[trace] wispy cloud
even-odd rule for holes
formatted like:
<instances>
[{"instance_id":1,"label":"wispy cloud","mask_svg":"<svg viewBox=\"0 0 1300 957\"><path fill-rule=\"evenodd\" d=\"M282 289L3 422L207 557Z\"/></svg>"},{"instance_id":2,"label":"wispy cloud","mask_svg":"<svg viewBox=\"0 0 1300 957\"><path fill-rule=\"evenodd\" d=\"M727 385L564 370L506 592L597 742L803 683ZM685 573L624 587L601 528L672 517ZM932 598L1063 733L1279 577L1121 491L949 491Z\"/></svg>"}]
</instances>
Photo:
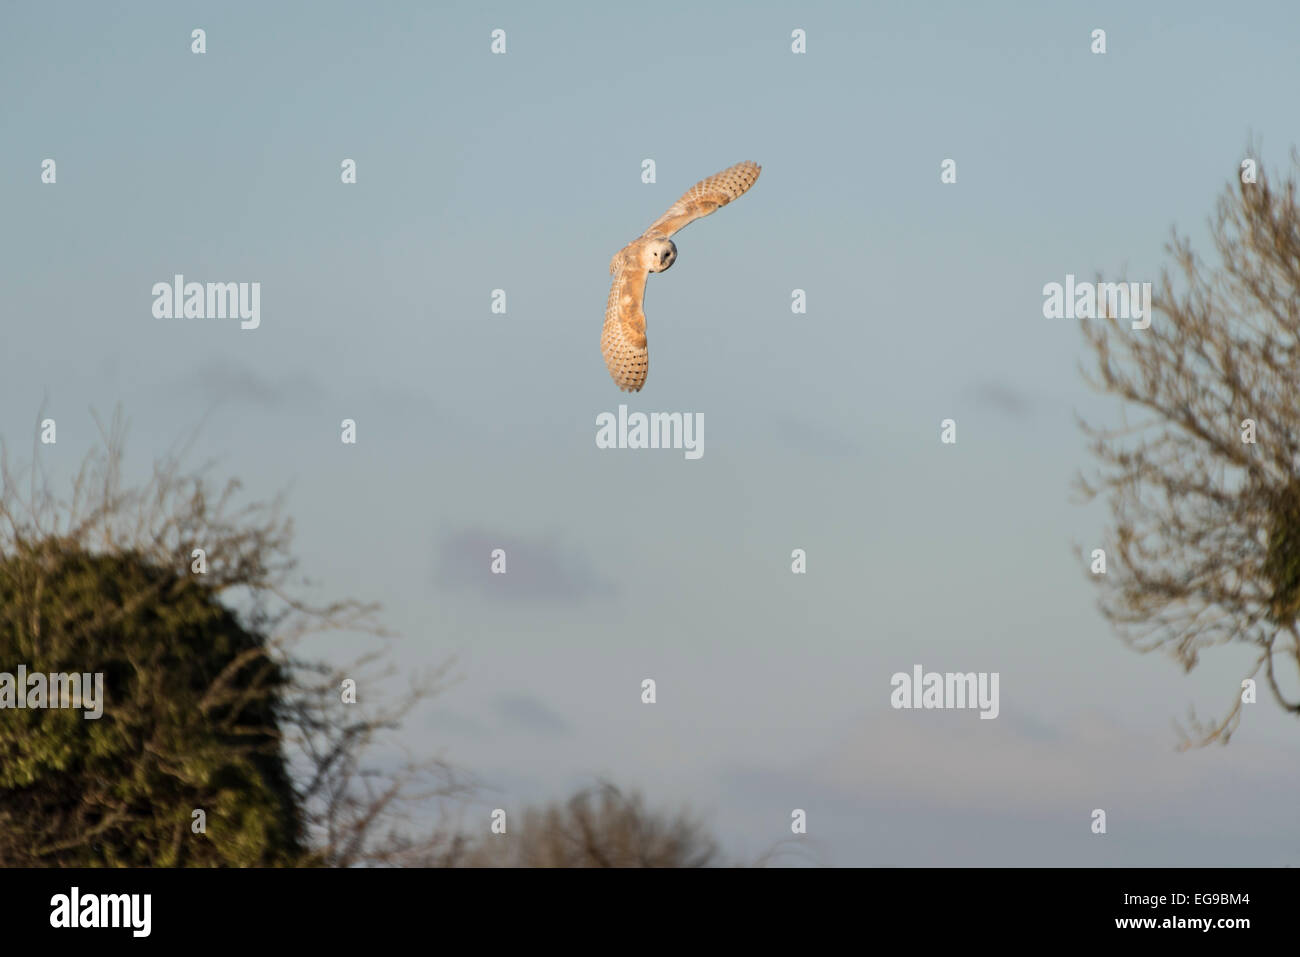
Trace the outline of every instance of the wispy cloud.
<instances>
[{"instance_id":1,"label":"wispy cloud","mask_svg":"<svg viewBox=\"0 0 1300 957\"><path fill-rule=\"evenodd\" d=\"M828 430L808 422L802 422L786 417L775 417L771 424L771 429L781 442L796 451L810 455L834 458L852 456L860 453L861 446L847 438L845 434Z\"/></svg>"},{"instance_id":2,"label":"wispy cloud","mask_svg":"<svg viewBox=\"0 0 1300 957\"><path fill-rule=\"evenodd\" d=\"M1014 418L1023 419L1033 417L1035 410L1034 405L1029 397L1018 391L998 382L986 381L973 384L963 390L963 396L977 406L997 411Z\"/></svg>"},{"instance_id":3,"label":"wispy cloud","mask_svg":"<svg viewBox=\"0 0 1300 957\"><path fill-rule=\"evenodd\" d=\"M1247 777L1254 787L1290 794L1300 783L1300 770L1269 758L1267 749L1252 748L1248 742L1234 740L1233 747L1189 752L1176 752L1173 739L1138 733L1097 714L1082 715L1060 727L1019 719L1008 710L996 721L981 721L969 712L887 710L858 721L836 744L793 771L800 779L820 782L822 793L869 801L889 800L916 801L975 810L1055 813L1075 808L1081 801L1124 802L1130 816L1160 817L1187 795L1200 795L1199 800L1222 800Z\"/></svg>"},{"instance_id":4,"label":"wispy cloud","mask_svg":"<svg viewBox=\"0 0 1300 957\"><path fill-rule=\"evenodd\" d=\"M548 736L567 737L572 734L572 727L563 717L539 699L529 694L514 694L500 697L495 703L495 708L508 725L520 727Z\"/></svg>"},{"instance_id":5,"label":"wispy cloud","mask_svg":"<svg viewBox=\"0 0 1300 957\"><path fill-rule=\"evenodd\" d=\"M318 382L306 373L300 372L273 378L261 375L250 367L239 364L228 358L212 358L203 362L185 381L185 389L191 390L197 389L199 396L207 402L226 402L247 403L267 408L282 408L294 400L313 401L323 396L323 390Z\"/></svg>"},{"instance_id":6,"label":"wispy cloud","mask_svg":"<svg viewBox=\"0 0 1300 957\"><path fill-rule=\"evenodd\" d=\"M578 549L564 546L553 536L531 540L516 533L490 532L480 528L466 528L444 535L437 545L435 580L440 587L448 589L473 588L499 601L538 602L554 601L574 603L615 593L614 585L598 573L593 563ZM505 551L505 574L494 574L491 569L492 555L495 548Z\"/></svg>"}]
</instances>

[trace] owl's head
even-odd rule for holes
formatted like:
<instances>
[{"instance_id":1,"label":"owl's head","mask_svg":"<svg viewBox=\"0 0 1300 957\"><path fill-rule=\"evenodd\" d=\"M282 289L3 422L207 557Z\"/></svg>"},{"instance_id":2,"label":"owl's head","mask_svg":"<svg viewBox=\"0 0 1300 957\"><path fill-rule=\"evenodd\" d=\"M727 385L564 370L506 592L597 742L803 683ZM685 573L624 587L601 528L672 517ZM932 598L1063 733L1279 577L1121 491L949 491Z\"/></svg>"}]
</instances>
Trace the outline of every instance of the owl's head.
<instances>
[{"instance_id":1,"label":"owl's head","mask_svg":"<svg viewBox=\"0 0 1300 957\"><path fill-rule=\"evenodd\" d=\"M649 272L664 272L674 263L677 253L675 245L670 239L660 237L651 239L647 241L642 251L642 262Z\"/></svg>"}]
</instances>

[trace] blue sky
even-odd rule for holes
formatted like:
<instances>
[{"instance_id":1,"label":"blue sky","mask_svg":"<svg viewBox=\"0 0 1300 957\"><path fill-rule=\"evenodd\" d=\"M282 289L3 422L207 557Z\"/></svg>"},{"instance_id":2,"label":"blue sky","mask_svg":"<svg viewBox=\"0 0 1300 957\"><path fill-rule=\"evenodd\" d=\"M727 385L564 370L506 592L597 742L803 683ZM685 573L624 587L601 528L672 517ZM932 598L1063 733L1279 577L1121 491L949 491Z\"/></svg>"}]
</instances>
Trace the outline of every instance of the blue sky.
<instances>
[{"instance_id":1,"label":"blue sky","mask_svg":"<svg viewBox=\"0 0 1300 957\"><path fill-rule=\"evenodd\" d=\"M604 774L664 805L690 803L740 856L787 838L791 808L805 808L818 859L837 864L1294 864L1300 845L1291 797L1300 783L1298 728L1263 698L1227 749L1176 754L1172 720L1227 706L1249 657L1224 648L1186 675L1171 661L1126 650L1097 612L1076 545L1104 546L1105 509L1073 503L1069 481L1089 461L1073 415L1114 416L1077 373L1085 348L1075 321L1042 318L1042 285L1099 272L1154 279L1173 224L1205 246L1205 219L1255 133L1270 168L1285 161L1296 134L1296 6L1266 2L1232 14L1223 4L451 4L5 4L0 10L0 273L6 294L0 373L0 437L26 450L42 402L60 426L50 465L69 469L97 438L89 410L129 415L131 464L139 471L207 416L197 451L265 497L287 486L303 567L321 591L383 602L403 666L430 665L456 653L458 682L411 722L403 742L474 772L487 809L559 796ZM677 264L648 283L649 385L631 399L611 385L598 348L611 257L697 180L746 158L764 166L750 194L676 236ZM889 676L919 663L931 670L1000 672L1001 716L891 710ZM262 327L153 319L150 287L172 277L262 283ZM705 414L705 456L596 449L594 417L619 406ZM487 574L492 546L510 556L507 576ZM1110 834L1089 833L1092 808L1108 809ZM958 445L940 445L939 422L957 419ZM358 421L358 445L339 443L341 419ZM659 703L640 704L641 678L656 678ZM808 575L790 574L791 549L807 549ZM1088 52L1093 28L1107 30L1107 55ZM792 289L807 290L808 314L790 314ZM939 184L943 159L957 160L957 184ZM342 159L357 161L358 183L340 184ZM494 28L507 31L507 55L489 53ZM57 160L57 185L39 182L44 158ZM508 293L506 316L488 312L495 288ZM792 29L807 31L807 54L790 53ZM193 28L206 29L207 53L189 52ZM656 183L640 182L644 158L656 160Z\"/></svg>"}]
</instances>

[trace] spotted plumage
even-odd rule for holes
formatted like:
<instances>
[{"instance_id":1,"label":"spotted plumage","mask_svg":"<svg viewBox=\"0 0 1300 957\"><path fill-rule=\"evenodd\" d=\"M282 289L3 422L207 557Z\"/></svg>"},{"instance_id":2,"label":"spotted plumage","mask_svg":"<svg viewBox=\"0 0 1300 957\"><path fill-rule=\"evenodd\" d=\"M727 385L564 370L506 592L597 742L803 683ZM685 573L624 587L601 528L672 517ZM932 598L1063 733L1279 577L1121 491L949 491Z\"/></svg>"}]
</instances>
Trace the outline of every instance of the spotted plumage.
<instances>
[{"instance_id":1,"label":"spotted plumage","mask_svg":"<svg viewBox=\"0 0 1300 957\"><path fill-rule=\"evenodd\" d=\"M694 185L639 237L614 256L609 268L613 277L601 339L602 352L613 380L623 391L636 392L644 386L648 370L648 354L643 304L648 273L666 271L676 259L677 250L670 237L694 220L707 215L744 194L758 178L761 167L746 160Z\"/></svg>"}]
</instances>

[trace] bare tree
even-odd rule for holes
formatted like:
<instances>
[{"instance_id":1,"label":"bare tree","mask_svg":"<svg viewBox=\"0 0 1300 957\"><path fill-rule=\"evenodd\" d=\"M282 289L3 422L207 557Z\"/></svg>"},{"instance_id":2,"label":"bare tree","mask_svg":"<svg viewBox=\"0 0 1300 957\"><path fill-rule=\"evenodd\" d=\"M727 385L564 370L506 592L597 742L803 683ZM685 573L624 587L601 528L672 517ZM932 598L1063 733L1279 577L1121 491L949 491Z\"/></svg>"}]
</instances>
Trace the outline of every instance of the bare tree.
<instances>
[{"instance_id":1,"label":"bare tree","mask_svg":"<svg viewBox=\"0 0 1300 957\"><path fill-rule=\"evenodd\" d=\"M490 835L465 842L449 862L462 866L563 867L705 867L718 861L718 848L699 823L683 812L672 815L660 814L648 810L642 797L635 793L627 795L608 782L580 792L564 802L526 810L518 827L499 835Z\"/></svg>"},{"instance_id":2,"label":"bare tree","mask_svg":"<svg viewBox=\"0 0 1300 957\"><path fill-rule=\"evenodd\" d=\"M1279 669L1300 669L1300 293L1300 213L1295 202L1300 156L1293 151L1291 176L1275 186L1260 165L1257 182L1235 182L1226 189L1210 222L1217 259L1208 265L1176 231L1167 247L1175 270L1164 269L1155 290L1150 328L1139 331L1111 316L1085 323L1082 330L1096 358L1096 369L1083 371L1092 386L1122 399L1139 419L1116 430L1082 423L1100 465L1096 476L1078 480L1085 496L1106 495L1114 523L1109 543L1119 560L1095 579L1103 591L1101 607L1127 643L1141 652L1164 650L1190 671L1205 651L1224 644L1250 645L1256 652L1252 679L1261 672L1278 706L1300 717L1300 702L1289 697L1278 680ZM1241 688L1224 718L1204 725L1192 713L1183 746L1228 740L1241 719Z\"/></svg>"}]
</instances>

